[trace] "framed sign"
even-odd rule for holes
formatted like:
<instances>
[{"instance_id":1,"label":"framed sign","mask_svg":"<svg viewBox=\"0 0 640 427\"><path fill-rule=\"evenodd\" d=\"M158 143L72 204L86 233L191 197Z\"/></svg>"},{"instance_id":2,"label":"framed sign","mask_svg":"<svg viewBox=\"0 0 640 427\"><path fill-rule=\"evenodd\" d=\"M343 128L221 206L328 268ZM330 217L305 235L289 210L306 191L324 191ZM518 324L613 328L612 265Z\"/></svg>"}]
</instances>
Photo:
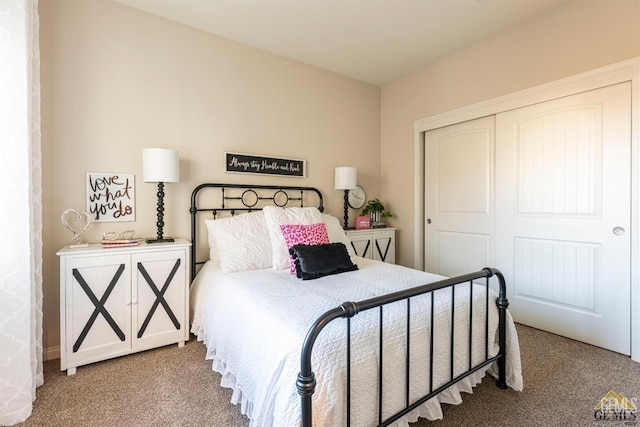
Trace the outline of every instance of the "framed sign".
<instances>
[{"instance_id":1,"label":"framed sign","mask_svg":"<svg viewBox=\"0 0 640 427\"><path fill-rule=\"evenodd\" d=\"M228 173L243 173L252 174L273 175L304 178L306 175L306 161L297 159L289 159L238 153L233 153L225 152L225 171Z\"/></svg>"},{"instance_id":2,"label":"framed sign","mask_svg":"<svg viewBox=\"0 0 640 427\"><path fill-rule=\"evenodd\" d=\"M135 195L134 174L86 173L86 179L87 211L91 216L93 222L116 222L135 221Z\"/></svg>"}]
</instances>

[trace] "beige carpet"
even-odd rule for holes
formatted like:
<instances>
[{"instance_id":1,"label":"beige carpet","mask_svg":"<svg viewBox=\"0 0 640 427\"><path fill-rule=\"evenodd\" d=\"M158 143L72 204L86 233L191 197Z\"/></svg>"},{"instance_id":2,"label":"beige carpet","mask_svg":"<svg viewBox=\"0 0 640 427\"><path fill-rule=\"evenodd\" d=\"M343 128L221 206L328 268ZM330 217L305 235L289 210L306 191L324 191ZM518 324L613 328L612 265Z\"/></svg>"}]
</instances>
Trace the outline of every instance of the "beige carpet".
<instances>
[{"instance_id":1,"label":"beige carpet","mask_svg":"<svg viewBox=\"0 0 640 427\"><path fill-rule=\"evenodd\" d=\"M23 426L247 426L249 421L239 413L239 408L229 403L231 392L219 386L220 376L211 371L211 363L204 360L205 350L202 344L192 340L182 349L174 345L78 368L75 377L59 372L59 360L45 362L45 384L38 389L32 417ZM518 325L523 365L524 391L500 390L489 377L470 394L463 394L463 404L458 406L444 405L444 420L434 422L420 421L414 426L613 426L626 424L610 421L595 423L594 418L594 405L611 390L630 399L640 399L640 365L621 355L531 328Z\"/></svg>"}]
</instances>

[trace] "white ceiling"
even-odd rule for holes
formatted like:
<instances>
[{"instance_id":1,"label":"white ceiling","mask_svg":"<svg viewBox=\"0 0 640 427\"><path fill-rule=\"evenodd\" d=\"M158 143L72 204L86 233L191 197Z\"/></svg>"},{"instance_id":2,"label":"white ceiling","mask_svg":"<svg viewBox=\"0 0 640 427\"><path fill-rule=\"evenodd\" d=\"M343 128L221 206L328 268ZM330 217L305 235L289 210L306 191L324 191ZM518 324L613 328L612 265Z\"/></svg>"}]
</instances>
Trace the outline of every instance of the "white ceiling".
<instances>
[{"instance_id":1,"label":"white ceiling","mask_svg":"<svg viewBox=\"0 0 640 427\"><path fill-rule=\"evenodd\" d=\"M571 0L114 0L120 3L248 45L365 82L381 86L418 70L432 61L510 28Z\"/></svg>"}]
</instances>

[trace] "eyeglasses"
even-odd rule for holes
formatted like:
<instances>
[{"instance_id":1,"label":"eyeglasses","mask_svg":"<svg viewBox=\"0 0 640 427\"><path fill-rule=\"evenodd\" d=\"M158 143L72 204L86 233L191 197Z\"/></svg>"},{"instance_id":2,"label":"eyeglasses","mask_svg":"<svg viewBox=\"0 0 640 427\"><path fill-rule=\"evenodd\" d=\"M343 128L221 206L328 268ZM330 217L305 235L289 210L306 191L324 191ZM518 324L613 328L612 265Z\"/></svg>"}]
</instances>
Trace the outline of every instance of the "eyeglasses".
<instances>
[{"instance_id":1,"label":"eyeglasses","mask_svg":"<svg viewBox=\"0 0 640 427\"><path fill-rule=\"evenodd\" d=\"M123 240L129 240L133 238L135 234L135 230L126 230L128 231L118 232L104 232L103 235L103 239L106 240L110 241Z\"/></svg>"}]
</instances>

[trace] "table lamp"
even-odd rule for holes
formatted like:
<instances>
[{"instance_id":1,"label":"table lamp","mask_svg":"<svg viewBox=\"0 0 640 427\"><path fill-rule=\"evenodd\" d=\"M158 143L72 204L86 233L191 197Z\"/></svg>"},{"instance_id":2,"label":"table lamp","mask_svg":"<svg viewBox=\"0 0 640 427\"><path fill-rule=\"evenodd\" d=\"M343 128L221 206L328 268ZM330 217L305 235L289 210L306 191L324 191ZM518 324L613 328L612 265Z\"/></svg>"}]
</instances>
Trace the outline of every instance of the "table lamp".
<instances>
[{"instance_id":1,"label":"table lamp","mask_svg":"<svg viewBox=\"0 0 640 427\"><path fill-rule=\"evenodd\" d=\"M158 148L143 149L143 182L158 183L157 199L157 239L147 239L146 243L151 243L174 242L173 238L163 236L163 231L164 223L163 219L164 215L164 183L179 183L179 159L177 150Z\"/></svg>"},{"instance_id":2,"label":"table lamp","mask_svg":"<svg viewBox=\"0 0 640 427\"><path fill-rule=\"evenodd\" d=\"M344 229L348 229L348 196L349 190L356 189L357 179L357 169L354 167L335 167L335 190L344 190Z\"/></svg>"}]
</instances>

